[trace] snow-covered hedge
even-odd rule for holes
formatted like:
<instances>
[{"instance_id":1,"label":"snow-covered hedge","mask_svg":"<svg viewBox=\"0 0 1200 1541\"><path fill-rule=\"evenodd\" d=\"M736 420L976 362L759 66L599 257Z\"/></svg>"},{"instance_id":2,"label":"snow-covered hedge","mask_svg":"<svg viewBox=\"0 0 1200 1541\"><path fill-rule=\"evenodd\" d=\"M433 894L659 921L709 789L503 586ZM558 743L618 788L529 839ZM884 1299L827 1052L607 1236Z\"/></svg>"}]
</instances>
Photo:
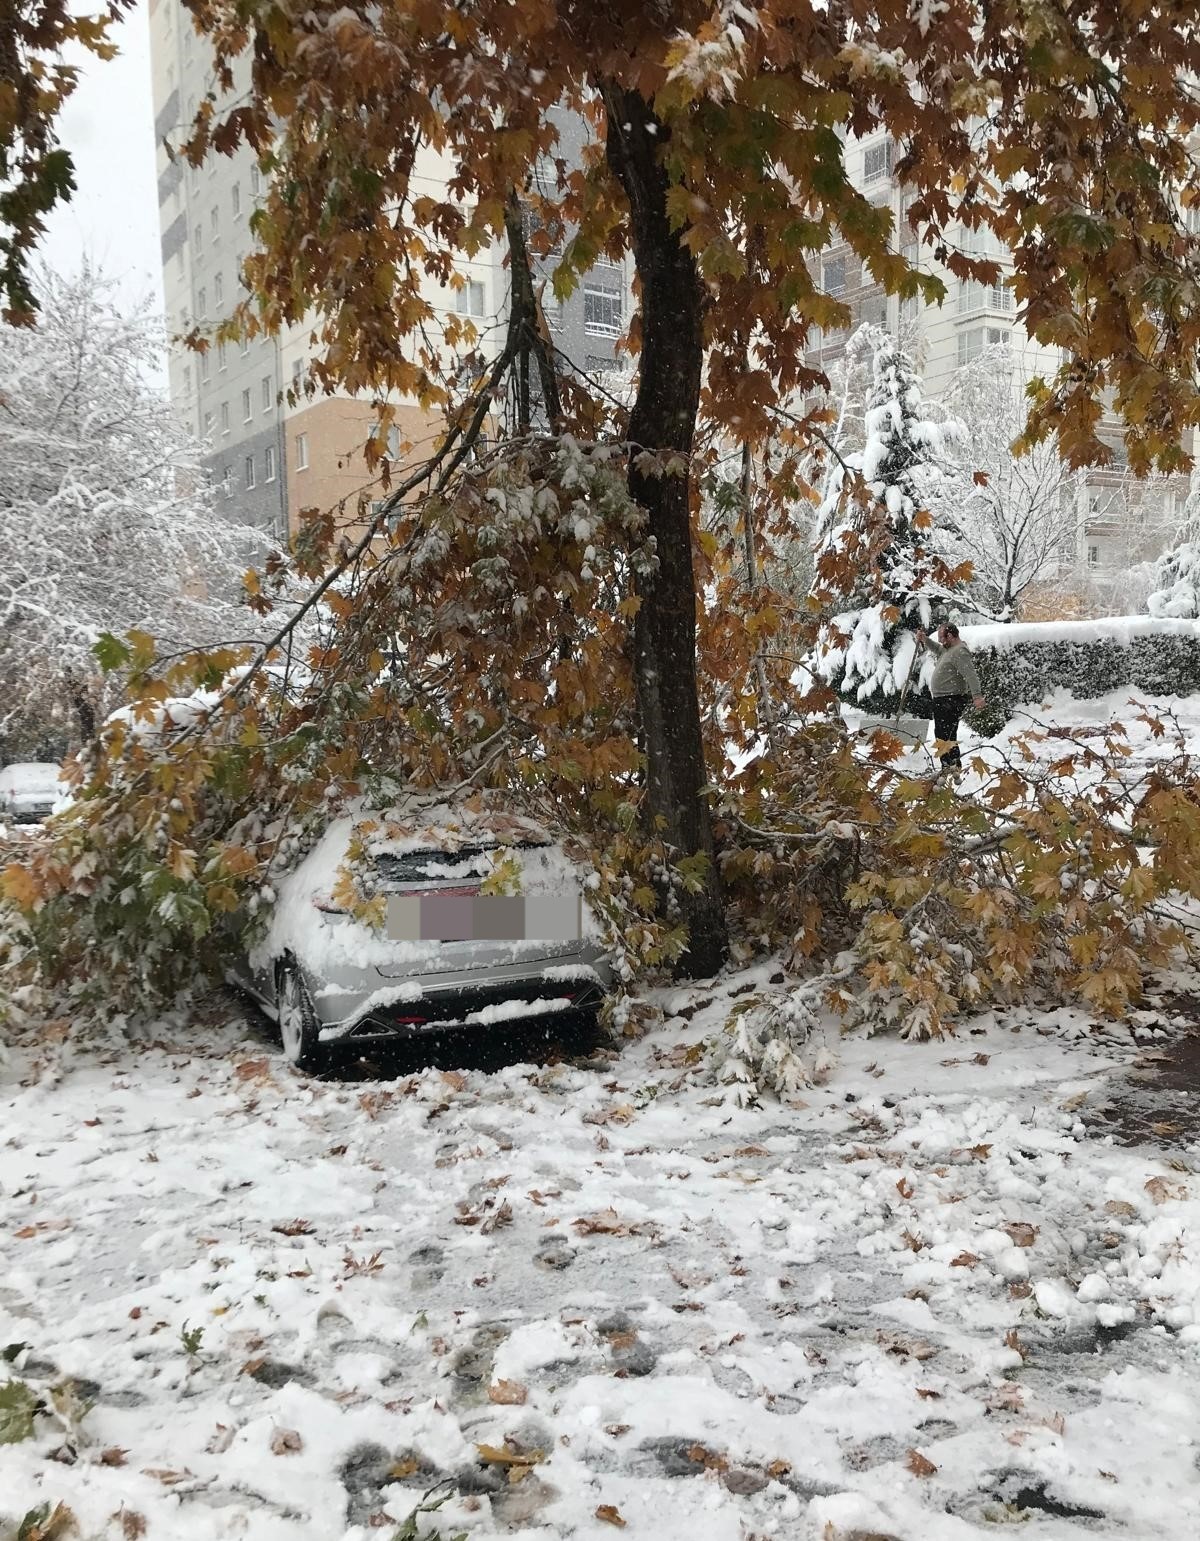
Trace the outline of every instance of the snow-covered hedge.
<instances>
[{"instance_id":1,"label":"snow-covered hedge","mask_svg":"<svg viewBox=\"0 0 1200 1541\"><path fill-rule=\"evenodd\" d=\"M999 723L1008 719L1015 704L1040 700L1057 688L1068 688L1077 699L1093 699L1124 687L1149 695L1189 695L1200 691L1200 621L1136 616L1094 620L963 626L962 637L977 659L990 717Z\"/></svg>"}]
</instances>

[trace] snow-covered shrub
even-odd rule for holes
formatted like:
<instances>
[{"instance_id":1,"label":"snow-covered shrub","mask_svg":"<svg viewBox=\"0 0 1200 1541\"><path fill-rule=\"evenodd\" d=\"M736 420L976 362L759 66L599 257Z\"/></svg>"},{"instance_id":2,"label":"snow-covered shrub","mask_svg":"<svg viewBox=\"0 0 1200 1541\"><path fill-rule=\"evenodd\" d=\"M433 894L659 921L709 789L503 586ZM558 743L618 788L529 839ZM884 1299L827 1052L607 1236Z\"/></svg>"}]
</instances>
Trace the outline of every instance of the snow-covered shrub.
<instances>
[{"instance_id":1,"label":"snow-covered shrub","mask_svg":"<svg viewBox=\"0 0 1200 1541\"><path fill-rule=\"evenodd\" d=\"M766 1092L784 1099L823 1078L834 1062L825 1047L812 1041L819 1028L820 1000L812 984L796 981L790 986L757 993L738 999L722 1029L710 1046L710 1060L719 1082L733 1089L735 1100L742 1106Z\"/></svg>"},{"instance_id":2,"label":"snow-covered shrub","mask_svg":"<svg viewBox=\"0 0 1200 1541\"><path fill-rule=\"evenodd\" d=\"M1094 700L1126 687L1146 694L1187 696L1200 691L1200 626L1142 617L1121 617L1098 621L1029 623L1008 627L963 627L963 638L976 658L989 711L999 716L996 726L1009 719L1016 704L1040 701L1058 689L1068 689L1077 700Z\"/></svg>"}]
</instances>

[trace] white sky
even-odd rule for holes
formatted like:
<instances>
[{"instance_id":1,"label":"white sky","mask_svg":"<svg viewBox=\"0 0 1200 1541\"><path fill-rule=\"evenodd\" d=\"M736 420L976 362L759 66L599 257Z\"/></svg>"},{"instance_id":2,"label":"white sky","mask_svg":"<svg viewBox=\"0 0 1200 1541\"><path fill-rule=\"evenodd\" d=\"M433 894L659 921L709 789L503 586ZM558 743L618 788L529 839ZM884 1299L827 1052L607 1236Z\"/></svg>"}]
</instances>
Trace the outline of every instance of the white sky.
<instances>
[{"instance_id":1,"label":"white sky","mask_svg":"<svg viewBox=\"0 0 1200 1541\"><path fill-rule=\"evenodd\" d=\"M76 272L85 256L117 284L119 301L126 309L160 312L163 308L147 5L143 2L111 34L121 53L106 62L87 56L80 81L60 120L60 136L75 162L77 190L71 201L52 212L40 250L41 260L62 274Z\"/></svg>"}]
</instances>

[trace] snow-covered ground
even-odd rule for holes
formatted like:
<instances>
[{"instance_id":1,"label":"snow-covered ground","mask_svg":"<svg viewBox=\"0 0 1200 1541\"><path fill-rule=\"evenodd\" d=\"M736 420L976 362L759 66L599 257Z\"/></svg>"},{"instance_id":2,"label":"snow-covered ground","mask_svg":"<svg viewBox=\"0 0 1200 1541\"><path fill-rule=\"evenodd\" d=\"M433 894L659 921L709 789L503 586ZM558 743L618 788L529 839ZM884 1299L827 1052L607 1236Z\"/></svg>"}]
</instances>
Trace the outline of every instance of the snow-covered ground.
<instances>
[{"instance_id":1,"label":"snow-covered ground","mask_svg":"<svg viewBox=\"0 0 1200 1541\"><path fill-rule=\"evenodd\" d=\"M719 1096L691 1050L728 1011L730 987L666 998L667 1023L642 1041L581 1064L416 1075L380 1082L317 1081L294 1072L231 1001L135 1049L67 1050L59 1069L34 1080L19 1053L0 1084L0 1352L0 1423L15 1430L8 1373L60 1408L25 1441L0 1445L0 1536L30 1508L66 1503L83 1537L327 1541L393 1534L433 1486L449 1498L400 1536L603 1538L619 1528L654 1541L858 1540L965 1541L1019 1521L1029 1537L1192 1537L1200 1528L1200 1182L1190 1148L1123 1148L1097 1135L1087 1116L1138 1052L1128 1028L1095 1033L1071 1013L979 1021L939 1044L848 1039L830 1081L793 1105L741 1111Z\"/></svg>"}]
</instances>

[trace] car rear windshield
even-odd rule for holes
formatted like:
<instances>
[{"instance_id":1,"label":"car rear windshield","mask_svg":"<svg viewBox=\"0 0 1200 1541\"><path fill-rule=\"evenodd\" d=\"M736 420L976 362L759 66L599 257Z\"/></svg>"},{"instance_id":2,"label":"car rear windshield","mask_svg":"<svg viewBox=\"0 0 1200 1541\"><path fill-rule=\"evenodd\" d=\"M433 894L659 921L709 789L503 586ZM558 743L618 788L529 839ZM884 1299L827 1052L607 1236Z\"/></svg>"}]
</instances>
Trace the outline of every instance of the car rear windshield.
<instances>
[{"instance_id":1,"label":"car rear windshield","mask_svg":"<svg viewBox=\"0 0 1200 1541\"><path fill-rule=\"evenodd\" d=\"M487 876L493 868L492 854L501 848L497 845L477 843L449 851L438 849L416 849L399 853L380 853L374 859L376 871L385 887L405 886L418 883L441 882L457 882ZM534 849L544 842L526 841L509 844L505 849Z\"/></svg>"}]
</instances>

